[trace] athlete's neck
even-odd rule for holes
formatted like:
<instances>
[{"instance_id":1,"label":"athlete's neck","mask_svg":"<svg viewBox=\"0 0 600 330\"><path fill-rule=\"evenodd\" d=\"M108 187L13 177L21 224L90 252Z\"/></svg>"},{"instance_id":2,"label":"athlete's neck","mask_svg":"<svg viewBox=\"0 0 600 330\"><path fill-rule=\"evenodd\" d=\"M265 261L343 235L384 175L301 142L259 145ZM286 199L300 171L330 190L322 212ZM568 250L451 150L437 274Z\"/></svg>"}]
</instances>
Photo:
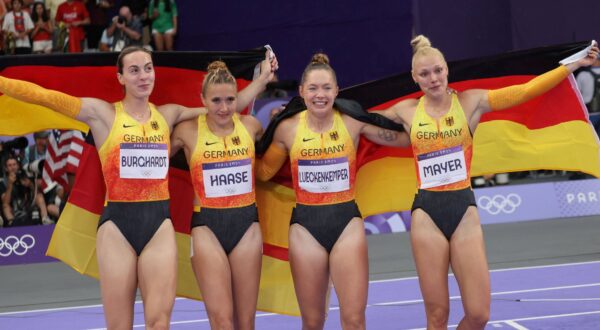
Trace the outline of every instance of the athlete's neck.
<instances>
[{"instance_id":1,"label":"athlete's neck","mask_svg":"<svg viewBox=\"0 0 600 330\"><path fill-rule=\"evenodd\" d=\"M331 129L333 125L334 112L333 110L319 113L315 113L308 110L306 115L307 123L308 127L313 131L319 133L325 132Z\"/></svg>"},{"instance_id":2,"label":"athlete's neck","mask_svg":"<svg viewBox=\"0 0 600 330\"><path fill-rule=\"evenodd\" d=\"M145 122L150 116L150 110L148 100L145 98L140 98L126 97L122 101L123 107L125 112L135 119L140 122Z\"/></svg>"},{"instance_id":3,"label":"athlete's neck","mask_svg":"<svg viewBox=\"0 0 600 330\"><path fill-rule=\"evenodd\" d=\"M235 126L232 117L228 121L221 123L217 122L217 121L212 119L210 115L206 115L206 122L209 129L213 134L219 137L223 137L227 136L233 132Z\"/></svg>"},{"instance_id":4,"label":"athlete's neck","mask_svg":"<svg viewBox=\"0 0 600 330\"><path fill-rule=\"evenodd\" d=\"M424 101L424 106L425 110L431 117L438 118L446 114L449 110L451 106L452 98L451 94L444 94L438 97L425 96Z\"/></svg>"}]
</instances>

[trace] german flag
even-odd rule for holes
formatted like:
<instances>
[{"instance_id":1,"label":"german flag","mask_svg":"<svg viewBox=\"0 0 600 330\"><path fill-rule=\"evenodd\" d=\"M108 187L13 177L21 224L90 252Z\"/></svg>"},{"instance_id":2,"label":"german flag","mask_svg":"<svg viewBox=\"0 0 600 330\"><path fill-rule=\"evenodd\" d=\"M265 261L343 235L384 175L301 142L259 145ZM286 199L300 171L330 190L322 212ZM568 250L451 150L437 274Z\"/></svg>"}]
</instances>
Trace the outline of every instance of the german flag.
<instances>
[{"instance_id":1,"label":"german flag","mask_svg":"<svg viewBox=\"0 0 600 330\"><path fill-rule=\"evenodd\" d=\"M97 224L104 205L105 187L97 151L93 145L85 144L73 188L66 206L56 226L47 254L61 260L83 274L98 278L98 272L95 248ZM46 88L58 90L77 97L96 97L113 103L124 98L123 88L116 79L116 67L117 53L97 53L92 54L79 54L7 57L0 57L0 75L11 78L27 80ZM156 74L155 90L149 100L155 104L175 103L190 107L201 106L200 92L207 64L215 60L224 60L237 79L239 89L246 87L251 81L255 66L264 59L264 49L243 52L206 52L158 53L153 55ZM171 214L177 237L179 265L178 269L177 292L179 296L201 299L190 261L190 224L194 194L185 157L180 153L172 158L169 174L169 185L171 200ZM287 227L284 233L275 232L261 223L265 245L258 306L260 310L299 316L286 250L282 251L274 248L282 237L287 238ZM22 102L2 94L0 98L0 135L21 135L50 128L73 129L87 132L89 128L84 124L46 108Z\"/></svg>"},{"instance_id":2,"label":"german flag","mask_svg":"<svg viewBox=\"0 0 600 330\"><path fill-rule=\"evenodd\" d=\"M571 75L555 88L541 96L513 108L484 114L474 135L474 150L472 168L472 176L486 174L541 169L579 171L600 177L600 155L598 137L589 120L588 114L574 79ZM356 185L357 201L364 216L410 209L416 186L416 174L411 150L378 146L361 138L358 154L359 167ZM496 89L529 81L536 76L556 68L560 60L590 45L584 42L514 52L477 59L449 62L449 86L458 91L469 89ZM406 98L418 98L422 95L409 72L341 90L339 96L357 101L369 111L383 110Z\"/></svg>"}]
</instances>

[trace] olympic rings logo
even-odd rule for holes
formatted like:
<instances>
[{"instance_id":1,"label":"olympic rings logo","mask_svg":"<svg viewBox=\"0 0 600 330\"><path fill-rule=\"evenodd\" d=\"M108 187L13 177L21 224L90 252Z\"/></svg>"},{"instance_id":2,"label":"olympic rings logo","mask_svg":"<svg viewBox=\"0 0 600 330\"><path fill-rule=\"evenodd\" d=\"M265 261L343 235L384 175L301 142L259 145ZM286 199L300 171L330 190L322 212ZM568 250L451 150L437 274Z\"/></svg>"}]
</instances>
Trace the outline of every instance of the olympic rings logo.
<instances>
[{"instance_id":1,"label":"olympic rings logo","mask_svg":"<svg viewBox=\"0 0 600 330\"><path fill-rule=\"evenodd\" d=\"M499 194L492 196L494 197L483 196L479 198L477 203L479 207L485 210L492 215L496 215L502 212L509 214L513 213L522 202L521 197L517 194L511 193L506 196L500 195Z\"/></svg>"},{"instance_id":2,"label":"olympic rings logo","mask_svg":"<svg viewBox=\"0 0 600 330\"><path fill-rule=\"evenodd\" d=\"M29 249L33 248L35 245L35 238L29 234L25 234L19 238L13 235L5 237L4 239L0 237L0 257L7 257L14 253L14 254L18 256L22 256L27 253Z\"/></svg>"}]
</instances>

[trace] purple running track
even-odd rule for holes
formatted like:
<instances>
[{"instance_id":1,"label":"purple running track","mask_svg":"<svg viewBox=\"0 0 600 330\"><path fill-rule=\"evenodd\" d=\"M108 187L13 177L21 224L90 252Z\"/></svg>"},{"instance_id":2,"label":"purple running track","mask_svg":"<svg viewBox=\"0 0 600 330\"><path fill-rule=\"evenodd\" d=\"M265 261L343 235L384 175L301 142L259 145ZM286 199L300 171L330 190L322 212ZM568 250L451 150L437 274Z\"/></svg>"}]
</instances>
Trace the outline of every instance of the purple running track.
<instances>
[{"instance_id":1,"label":"purple running track","mask_svg":"<svg viewBox=\"0 0 600 330\"><path fill-rule=\"evenodd\" d=\"M582 263L497 270L491 272L492 294L492 303L490 321L486 329L596 329L600 329L600 261ZM423 303L416 277L370 282L367 312L367 327L371 329L423 329L426 325ZM100 305L2 313L0 313L0 329L102 329L104 325L103 313ZM185 299L177 299L172 317L171 329L210 329L204 306L201 302ZM300 318L259 312L256 319L256 329L301 329ZM449 288L451 298L449 328L455 328L463 314L458 288L452 275L449 279ZM334 293L331 301L329 316L324 329L340 329L338 302ZM144 328L142 304L138 302L135 307L134 328Z\"/></svg>"}]
</instances>

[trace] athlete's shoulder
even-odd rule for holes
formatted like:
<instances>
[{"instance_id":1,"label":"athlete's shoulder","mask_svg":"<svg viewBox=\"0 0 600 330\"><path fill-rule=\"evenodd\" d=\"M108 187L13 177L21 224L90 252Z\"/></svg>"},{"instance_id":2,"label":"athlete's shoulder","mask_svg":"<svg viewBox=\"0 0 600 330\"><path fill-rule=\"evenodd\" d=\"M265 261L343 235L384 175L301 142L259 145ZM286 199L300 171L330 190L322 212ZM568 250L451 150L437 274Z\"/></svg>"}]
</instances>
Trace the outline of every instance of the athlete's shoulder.
<instances>
[{"instance_id":1,"label":"athlete's shoulder","mask_svg":"<svg viewBox=\"0 0 600 330\"><path fill-rule=\"evenodd\" d=\"M184 135L191 132L195 131L198 129L198 125L197 118L196 118L185 120L175 125L173 132L174 135Z\"/></svg>"},{"instance_id":2,"label":"athlete's shoulder","mask_svg":"<svg viewBox=\"0 0 600 330\"><path fill-rule=\"evenodd\" d=\"M248 131L262 131L262 125L260 121L256 118L254 116L248 115L240 115L239 118L240 121Z\"/></svg>"},{"instance_id":3,"label":"athlete's shoulder","mask_svg":"<svg viewBox=\"0 0 600 330\"><path fill-rule=\"evenodd\" d=\"M294 127L298 125L300 117L303 112L304 111L302 111L282 120L276 129L281 130L288 129Z\"/></svg>"}]
</instances>

